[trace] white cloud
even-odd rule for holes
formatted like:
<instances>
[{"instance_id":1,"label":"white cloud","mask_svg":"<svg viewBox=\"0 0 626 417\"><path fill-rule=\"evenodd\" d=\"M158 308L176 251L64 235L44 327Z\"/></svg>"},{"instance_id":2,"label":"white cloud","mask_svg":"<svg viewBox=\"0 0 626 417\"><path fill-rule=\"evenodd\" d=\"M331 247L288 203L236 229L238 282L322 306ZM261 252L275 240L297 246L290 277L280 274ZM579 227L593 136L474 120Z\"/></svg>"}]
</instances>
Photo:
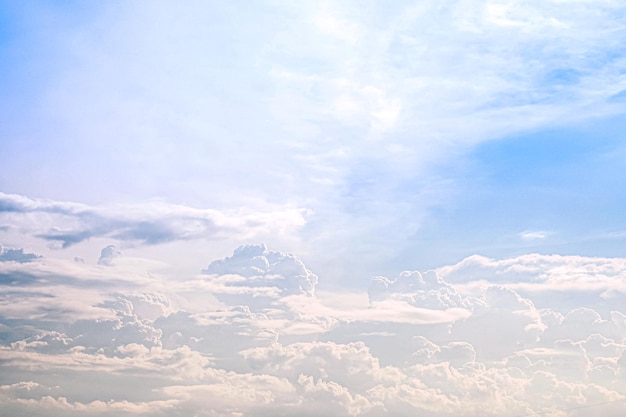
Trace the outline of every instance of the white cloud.
<instances>
[{"instance_id":1,"label":"white cloud","mask_svg":"<svg viewBox=\"0 0 626 417\"><path fill-rule=\"evenodd\" d=\"M534 300L535 304L541 307L560 306L562 313L577 307L588 307L596 309L606 316L611 310L620 310L626 293L626 261L622 258L608 258L573 256L529 254L507 259L495 260L480 256L471 256L454 265L439 268L438 271L445 280L455 284L458 289L467 293L475 293L476 289L491 282L496 282Z\"/></svg>"},{"instance_id":2,"label":"white cloud","mask_svg":"<svg viewBox=\"0 0 626 417\"><path fill-rule=\"evenodd\" d=\"M301 260L292 255L267 250L264 244L242 246L236 249L231 257L213 261L202 273L210 275L229 275L233 276L226 285L233 287L266 287L278 289L280 295L301 294L313 296L318 277L305 267Z\"/></svg>"},{"instance_id":3,"label":"white cloud","mask_svg":"<svg viewBox=\"0 0 626 417\"><path fill-rule=\"evenodd\" d=\"M306 222L307 210L283 206L272 211L258 212L243 209L226 212L209 209L199 209L156 201L142 204L130 205L90 206L76 203L31 199L20 195L0 193L0 218L10 219L21 232L52 242L57 242L65 248L92 238L106 237L122 241L137 242L149 245L164 243L180 240L234 238L249 239L259 235L284 234L303 226Z\"/></svg>"},{"instance_id":4,"label":"white cloud","mask_svg":"<svg viewBox=\"0 0 626 417\"><path fill-rule=\"evenodd\" d=\"M520 233L519 236L524 240L539 240L544 239L550 236L551 234L550 232L544 231L536 231L528 230Z\"/></svg>"},{"instance_id":5,"label":"white cloud","mask_svg":"<svg viewBox=\"0 0 626 417\"><path fill-rule=\"evenodd\" d=\"M423 274L417 271L406 271L401 273L394 282L384 277L376 277L373 281L368 291L371 303L381 299L390 298L402 299L415 306L419 307L435 309L452 308L462 308L470 306L453 287L440 278L435 271L429 271Z\"/></svg>"},{"instance_id":6,"label":"white cloud","mask_svg":"<svg viewBox=\"0 0 626 417\"><path fill-rule=\"evenodd\" d=\"M33 59L32 67L16 61L16 75L41 67L41 85L30 75L15 86L19 118L8 117L10 137L0 157L4 188L49 199L0 193L0 238L14 248L0 251L0 392L0 409L12 415L154 416L382 416L425 415L430 417L572 415L589 412L606 417L622 416L626 389L626 259L531 254L499 260L476 256L429 272L405 271L396 278L376 277L366 292L364 280L380 272L380 265L418 264L405 249L417 239L433 208L450 201L467 151L478 144L519 133L623 112L620 96L626 88L622 47L624 6L617 1L502 1L403 3L249 3L245 9L227 3L142 1L95 6L67 19L64 6L29 6L18 27L38 49L14 49ZM550 230L528 229L516 235L527 242L550 242ZM283 242L302 258L258 244L239 246L245 241ZM147 202L128 203L129 195ZM345 282L342 292L329 290Z\"/></svg>"},{"instance_id":7,"label":"white cloud","mask_svg":"<svg viewBox=\"0 0 626 417\"><path fill-rule=\"evenodd\" d=\"M106 215L87 225L83 216L72 225L59 211L92 212L94 207L51 203L47 213L53 218L36 233L63 246L95 235L151 243L210 236L238 235L250 241L259 233L292 232L307 223L301 207L312 208L322 220L306 226L307 249L325 258L318 263L325 266L337 250L380 236L363 258L379 257L389 242L408 246L432 209L451 199L458 172L448 172L473 145L549 125L613 114L623 108L609 99L626 88L620 46L622 4L612 3L530 1L519 3L492 1L379 5L354 2L292 5L252 3L246 12L226 5L195 2L184 7L143 1L114 7L105 5L84 11L84 26L65 24L60 9L45 10L60 18L44 21L48 26L38 27L35 19L23 19L23 32L43 38L55 33L54 52L29 50L35 56L56 55L55 71L47 71L32 108L37 110L14 123L41 125L46 137L25 161L11 156L20 150L12 141L4 161L13 172L45 162L30 175L14 178L18 190L64 201L122 201L132 194L145 199L155 196L217 210L183 214L171 205L149 205L138 213L123 207L116 223ZM149 214L160 210L180 213L169 220ZM6 207L37 207L27 200L10 202ZM435 183L453 184L435 193L428 189ZM242 217L234 213L239 207L250 208ZM46 13L34 6L31 14Z\"/></svg>"},{"instance_id":8,"label":"white cloud","mask_svg":"<svg viewBox=\"0 0 626 417\"><path fill-rule=\"evenodd\" d=\"M175 401L130 402L128 401L94 401L85 403L70 401L65 397L44 396L36 399L8 399L3 402L4 410L10 413L20 413L24 410L34 413L40 413L43 409L48 416L61 416L108 415L127 416L144 415L148 414L153 415L159 415L156 413L169 412L177 405Z\"/></svg>"},{"instance_id":9,"label":"white cloud","mask_svg":"<svg viewBox=\"0 0 626 417\"><path fill-rule=\"evenodd\" d=\"M576 261L591 270L622 276L623 260L530 256L496 261L477 257L439 271L401 273L395 281L377 276L369 292L341 293L325 291L309 292L290 278L315 276L297 257L268 250L264 245L248 245L236 249L233 255L210 263L207 274L172 279L165 276L133 277L131 270L40 258L27 263L4 262L3 273L16 279L0 282L0 352L4 365L0 404L15 414L49 411L49 415L239 415L314 414L368 416L415 414L474 416L486 407L501 415L529 415L597 404L598 415L617 416L625 392L626 316L618 310L606 316L589 307L566 309L554 297L551 308L537 308L533 300L538 291L523 296L508 286L519 274L537 285L553 286L549 279L541 279ZM90 375L99 375L99 390L88 389ZM476 264L491 272L476 280ZM126 280L110 279L110 274L127 274ZM466 284L484 286L478 293ZM224 299L226 288L238 290Z\"/></svg>"},{"instance_id":10,"label":"white cloud","mask_svg":"<svg viewBox=\"0 0 626 417\"><path fill-rule=\"evenodd\" d=\"M122 256L122 252L116 249L114 245L110 245L102 249L100 257L98 261L98 265L104 265L108 266L112 264L115 259Z\"/></svg>"},{"instance_id":11,"label":"white cloud","mask_svg":"<svg viewBox=\"0 0 626 417\"><path fill-rule=\"evenodd\" d=\"M41 256L31 253L25 253L23 249L18 249L4 248L0 246L0 262L18 262L20 263L29 262L40 257Z\"/></svg>"}]
</instances>

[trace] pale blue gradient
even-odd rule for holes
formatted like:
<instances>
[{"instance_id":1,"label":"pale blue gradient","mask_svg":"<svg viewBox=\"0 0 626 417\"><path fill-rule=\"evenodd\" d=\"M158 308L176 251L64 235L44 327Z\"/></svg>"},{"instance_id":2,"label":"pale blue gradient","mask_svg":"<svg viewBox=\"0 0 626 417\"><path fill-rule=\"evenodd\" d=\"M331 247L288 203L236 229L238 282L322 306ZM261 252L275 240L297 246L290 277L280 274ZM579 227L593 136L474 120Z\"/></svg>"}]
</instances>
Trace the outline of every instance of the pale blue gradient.
<instances>
[{"instance_id":1,"label":"pale blue gradient","mask_svg":"<svg viewBox=\"0 0 626 417\"><path fill-rule=\"evenodd\" d=\"M547 415L622 417L626 398L626 141L626 3L612 0L222 1L189 0L59 1L0 1L0 414L75 417L197 416L512 417Z\"/></svg>"},{"instance_id":2,"label":"pale blue gradient","mask_svg":"<svg viewBox=\"0 0 626 417\"><path fill-rule=\"evenodd\" d=\"M97 205L142 203L153 199L202 209L270 211L278 207L295 207L310 211L306 223L293 234L287 250L302 253L312 267L332 275L335 285L364 285L371 274L394 272L407 266L434 267L477 253L498 256L535 252L617 256L626 224L624 206L623 94L626 90L623 5L577 2L562 8L556 3L532 2L524 6L484 3L313 3L249 2L245 4L214 2L136 2L2 3L0 133L2 141L0 191L36 198ZM232 238L229 247L247 242Z\"/></svg>"}]
</instances>

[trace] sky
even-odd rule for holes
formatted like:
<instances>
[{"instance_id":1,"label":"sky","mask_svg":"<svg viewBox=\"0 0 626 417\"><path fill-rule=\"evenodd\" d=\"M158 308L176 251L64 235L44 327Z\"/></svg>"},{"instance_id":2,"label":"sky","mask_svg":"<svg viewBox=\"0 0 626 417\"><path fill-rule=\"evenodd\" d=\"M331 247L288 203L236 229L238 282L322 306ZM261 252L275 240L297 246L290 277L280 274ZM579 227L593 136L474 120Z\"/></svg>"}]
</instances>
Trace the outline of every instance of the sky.
<instances>
[{"instance_id":1,"label":"sky","mask_svg":"<svg viewBox=\"0 0 626 417\"><path fill-rule=\"evenodd\" d=\"M621 415L626 399L626 140L626 5L614 0L276 1L218 2L192 1L0 1L0 368L0 406L14 415L219 416L536 416Z\"/></svg>"}]
</instances>

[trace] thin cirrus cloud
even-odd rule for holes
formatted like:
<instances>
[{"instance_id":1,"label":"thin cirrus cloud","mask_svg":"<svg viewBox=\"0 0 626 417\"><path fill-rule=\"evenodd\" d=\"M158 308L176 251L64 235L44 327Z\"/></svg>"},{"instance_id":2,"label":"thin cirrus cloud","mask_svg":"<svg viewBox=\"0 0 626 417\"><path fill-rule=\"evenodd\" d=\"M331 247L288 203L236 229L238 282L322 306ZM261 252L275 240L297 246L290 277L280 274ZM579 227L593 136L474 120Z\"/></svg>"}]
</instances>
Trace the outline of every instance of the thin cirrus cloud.
<instances>
[{"instance_id":1,"label":"thin cirrus cloud","mask_svg":"<svg viewBox=\"0 0 626 417\"><path fill-rule=\"evenodd\" d=\"M551 235L551 232L545 231L536 231L529 230L519 233L520 237L524 240L528 241L545 239Z\"/></svg>"}]
</instances>

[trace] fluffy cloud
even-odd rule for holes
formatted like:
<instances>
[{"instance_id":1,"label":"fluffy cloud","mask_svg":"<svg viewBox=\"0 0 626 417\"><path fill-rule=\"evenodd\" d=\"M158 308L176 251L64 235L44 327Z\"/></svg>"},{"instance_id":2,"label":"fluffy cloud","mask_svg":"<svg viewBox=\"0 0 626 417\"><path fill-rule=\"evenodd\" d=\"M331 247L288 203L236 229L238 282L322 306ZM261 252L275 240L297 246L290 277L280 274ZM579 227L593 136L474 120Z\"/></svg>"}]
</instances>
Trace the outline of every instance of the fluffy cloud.
<instances>
[{"instance_id":1,"label":"fluffy cloud","mask_svg":"<svg viewBox=\"0 0 626 417\"><path fill-rule=\"evenodd\" d=\"M98 265L111 265L114 260L122 256L122 252L116 249L115 245L110 245L102 249L100 257L98 261Z\"/></svg>"},{"instance_id":2,"label":"fluffy cloud","mask_svg":"<svg viewBox=\"0 0 626 417\"><path fill-rule=\"evenodd\" d=\"M138 1L68 9L66 5L13 7L9 14L16 26L2 51L18 58L9 79L8 136L0 156L3 186L59 198L102 201L159 195L212 210L165 203L90 205L0 193L0 240L27 248L0 251L0 409L8 415L95 416L411 416L442 417L572 415L622 416L626 390L626 260L532 255L498 260L476 256L434 272L405 271L395 278L375 277L367 293L361 280L340 291L321 290L322 270L336 275L326 287L352 279L368 280L371 266L404 257L431 209L449 200L470 161L462 160L477 144L550 125L607 117L624 109L623 5L620 1L564 0L417 2L298 2L249 2L244 9L227 2L171 2ZM314 274L299 258L258 245L246 245L224 258L229 247L278 235L307 241L308 253L318 264ZM194 241L172 256L192 272L168 271L131 255L134 247L150 247L152 258L162 259L176 243ZM87 240L102 249L99 263L67 262ZM541 240L548 232L531 228L517 235L528 243ZM33 258L31 241L61 250ZM318 214L311 223L302 207L311 207ZM97 260L97 250L79 256ZM455 195L461 203L472 190Z\"/></svg>"},{"instance_id":3,"label":"fluffy cloud","mask_svg":"<svg viewBox=\"0 0 626 417\"><path fill-rule=\"evenodd\" d=\"M25 253L23 249L18 249L4 248L0 246L0 262L10 262L10 261L23 263L31 261L40 257L41 256L31 253Z\"/></svg>"},{"instance_id":4,"label":"fluffy cloud","mask_svg":"<svg viewBox=\"0 0 626 417\"><path fill-rule=\"evenodd\" d=\"M370 302L374 302L383 299L391 298L402 299L418 307L431 308L435 309L461 307L468 307L469 305L452 286L447 283L433 271L429 271L423 274L417 271L405 271L399 275L397 279L392 281L384 277L378 277L374 279L368 291Z\"/></svg>"},{"instance_id":5,"label":"fluffy cloud","mask_svg":"<svg viewBox=\"0 0 626 417\"><path fill-rule=\"evenodd\" d=\"M293 255L289 255L278 252L268 251L265 245L248 245L237 248L231 257L213 261L202 273L213 275L240 275L244 280L232 280L228 285L235 287L267 287L278 288L280 296L299 294L314 295L315 286L318 281L318 277L306 268L300 259Z\"/></svg>"},{"instance_id":6,"label":"fluffy cloud","mask_svg":"<svg viewBox=\"0 0 626 417\"><path fill-rule=\"evenodd\" d=\"M38 258L26 263L2 262L3 274L13 279L0 281L0 354L4 370L0 383L0 405L14 414L44 412L50 415L126 416L318 415L384 416L421 414L436 417L487 415L533 415L590 406L595 415L620 416L626 391L626 314L618 310L606 315L589 307L538 308L532 298L536 291L523 295L514 288L516 277L533 269L526 281L551 287L550 281L533 279L569 265L566 258L535 259L534 267L525 259L497 261L506 265L490 283L488 274L469 273L464 278L458 265L427 272L405 271L396 278L374 277L368 293L333 293L315 290L318 278L295 256L269 250L263 244L238 247L231 256L210 262L200 275L174 278L152 274L142 277L114 262L106 266ZM609 271L605 260L588 258L585 262ZM620 260L612 260L613 276L620 277Z\"/></svg>"},{"instance_id":7,"label":"fluffy cloud","mask_svg":"<svg viewBox=\"0 0 626 417\"><path fill-rule=\"evenodd\" d=\"M575 256L529 254L507 259L497 260L475 255L465 259L455 265L439 268L438 272L445 280L471 292L472 288L478 290L490 283L497 283L515 291L532 300L539 308L561 308L562 314L576 307L588 307L598 310L601 314L608 315L613 310L620 310L626 301L626 261L622 258L598 258Z\"/></svg>"}]
</instances>

